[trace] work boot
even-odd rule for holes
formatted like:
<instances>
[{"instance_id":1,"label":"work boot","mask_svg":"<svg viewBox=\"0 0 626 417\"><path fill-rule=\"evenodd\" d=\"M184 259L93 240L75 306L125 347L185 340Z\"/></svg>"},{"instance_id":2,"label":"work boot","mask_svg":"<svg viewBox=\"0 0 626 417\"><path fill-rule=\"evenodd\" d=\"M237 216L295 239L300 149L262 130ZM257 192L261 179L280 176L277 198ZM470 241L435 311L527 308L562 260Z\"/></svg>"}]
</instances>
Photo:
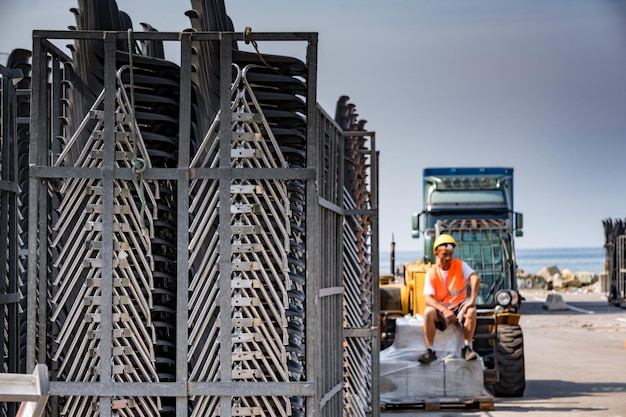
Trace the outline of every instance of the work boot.
<instances>
[{"instance_id":1,"label":"work boot","mask_svg":"<svg viewBox=\"0 0 626 417\"><path fill-rule=\"evenodd\" d=\"M461 355L464 359L468 361L477 359L477 355L469 345L467 345L462 348Z\"/></svg>"},{"instance_id":2,"label":"work boot","mask_svg":"<svg viewBox=\"0 0 626 417\"><path fill-rule=\"evenodd\" d=\"M418 358L419 362L426 365L437 359L435 351L430 348L427 348Z\"/></svg>"}]
</instances>

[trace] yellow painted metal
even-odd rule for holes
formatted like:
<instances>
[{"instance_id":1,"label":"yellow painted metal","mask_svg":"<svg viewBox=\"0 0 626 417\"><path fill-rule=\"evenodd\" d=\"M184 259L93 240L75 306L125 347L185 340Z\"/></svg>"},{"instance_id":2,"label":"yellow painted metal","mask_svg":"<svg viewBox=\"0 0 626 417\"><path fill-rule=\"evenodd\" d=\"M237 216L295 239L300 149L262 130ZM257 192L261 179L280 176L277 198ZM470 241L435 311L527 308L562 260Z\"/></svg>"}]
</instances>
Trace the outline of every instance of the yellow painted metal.
<instances>
[{"instance_id":1,"label":"yellow painted metal","mask_svg":"<svg viewBox=\"0 0 626 417\"><path fill-rule=\"evenodd\" d=\"M426 264L420 261L416 261L415 263L409 264L405 264L405 284L407 288L408 298L406 306L403 300L403 311L406 307L407 313L424 315L425 303L423 292L424 288L424 281L426 272L433 266L430 262Z\"/></svg>"},{"instance_id":2,"label":"yellow painted metal","mask_svg":"<svg viewBox=\"0 0 626 417\"><path fill-rule=\"evenodd\" d=\"M496 316L498 325L503 324L515 325L519 324L519 321L521 317L521 314L515 313L497 313Z\"/></svg>"}]
</instances>

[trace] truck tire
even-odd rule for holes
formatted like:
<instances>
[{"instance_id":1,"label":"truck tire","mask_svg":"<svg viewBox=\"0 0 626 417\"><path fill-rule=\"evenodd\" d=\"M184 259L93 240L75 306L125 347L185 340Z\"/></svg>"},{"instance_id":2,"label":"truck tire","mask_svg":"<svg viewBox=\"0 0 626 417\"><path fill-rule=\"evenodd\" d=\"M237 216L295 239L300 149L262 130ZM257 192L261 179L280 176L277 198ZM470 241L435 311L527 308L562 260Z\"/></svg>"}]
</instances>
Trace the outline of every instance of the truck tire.
<instances>
[{"instance_id":1,"label":"truck tire","mask_svg":"<svg viewBox=\"0 0 626 417\"><path fill-rule=\"evenodd\" d=\"M520 325L498 325L499 340L497 346L497 360L499 375L499 380L494 387L496 396L501 397L522 397L525 389L525 372L523 342L523 334Z\"/></svg>"}]
</instances>

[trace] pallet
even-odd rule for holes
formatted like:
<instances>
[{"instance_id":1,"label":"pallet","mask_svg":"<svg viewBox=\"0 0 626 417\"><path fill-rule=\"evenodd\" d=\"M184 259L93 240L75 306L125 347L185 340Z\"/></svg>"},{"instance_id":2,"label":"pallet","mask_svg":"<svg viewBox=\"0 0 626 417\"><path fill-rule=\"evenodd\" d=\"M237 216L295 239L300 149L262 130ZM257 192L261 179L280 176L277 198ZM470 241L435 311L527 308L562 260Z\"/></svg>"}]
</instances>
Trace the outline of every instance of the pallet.
<instances>
[{"instance_id":1,"label":"pallet","mask_svg":"<svg viewBox=\"0 0 626 417\"><path fill-rule=\"evenodd\" d=\"M479 396L481 397L465 398L446 397L436 398L430 398L410 404L384 404L383 409L401 409L422 410L427 412L443 410L469 410L494 411L494 397L490 395Z\"/></svg>"}]
</instances>

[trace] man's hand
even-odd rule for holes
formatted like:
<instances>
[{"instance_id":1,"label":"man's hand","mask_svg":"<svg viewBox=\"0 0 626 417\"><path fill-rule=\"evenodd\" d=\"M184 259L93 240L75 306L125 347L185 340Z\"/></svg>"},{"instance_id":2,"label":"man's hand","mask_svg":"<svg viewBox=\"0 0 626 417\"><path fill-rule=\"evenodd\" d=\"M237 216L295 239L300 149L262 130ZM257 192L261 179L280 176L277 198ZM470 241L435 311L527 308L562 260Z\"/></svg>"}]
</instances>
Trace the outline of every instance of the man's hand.
<instances>
[{"instance_id":1,"label":"man's hand","mask_svg":"<svg viewBox=\"0 0 626 417\"><path fill-rule=\"evenodd\" d=\"M475 299L471 298L468 298L462 305L460 310L460 314L463 315L465 315L466 310L471 307L475 307L476 305Z\"/></svg>"},{"instance_id":2,"label":"man's hand","mask_svg":"<svg viewBox=\"0 0 626 417\"><path fill-rule=\"evenodd\" d=\"M447 323L451 324L455 324L457 320L456 316L454 313L454 312L447 308L446 307L443 311L443 314L445 319Z\"/></svg>"}]
</instances>

